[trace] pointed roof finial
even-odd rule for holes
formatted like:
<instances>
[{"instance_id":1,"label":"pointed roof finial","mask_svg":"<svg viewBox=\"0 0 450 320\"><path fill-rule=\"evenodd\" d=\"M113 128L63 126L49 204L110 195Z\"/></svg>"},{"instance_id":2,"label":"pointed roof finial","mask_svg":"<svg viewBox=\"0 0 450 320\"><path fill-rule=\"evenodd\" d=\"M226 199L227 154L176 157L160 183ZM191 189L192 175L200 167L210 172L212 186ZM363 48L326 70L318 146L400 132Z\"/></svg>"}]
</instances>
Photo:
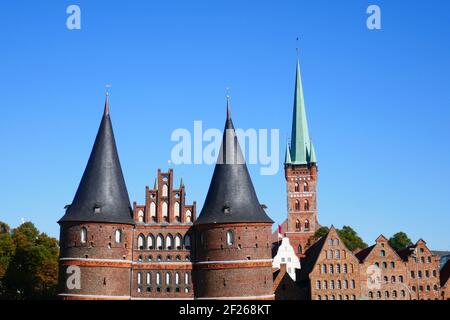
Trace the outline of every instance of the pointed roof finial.
<instances>
[{"instance_id":1,"label":"pointed roof finial","mask_svg":"<svg viewBox=\"0 0 450 320\"><path fill-rule=\"evenodd\" d=\"M110 84L108 84L104 87L106 87L105 96L106 96L105 101L104 115L109 115L109 89L113 86Z\"/></svg>"},{"instance_id":2,"label":"pointed roof finial","mask_svg":"<svg viewBox=\"0 0 450 320\"><path fill-rule=\"evenodd\" d=\"M229 87L226 88L227 96L226 94L227 104L227 120L230 120L231 118L230 101L230 97L229 93L230 89Z\"/></svg>"},{"instance_id":3,"label":"pointed roof finial","mask_svg":"<svg viewBox=\"0 0 450 320\"><path fill-rule=\"evenodd\" d=\"M297 37L296 40L296 48L297 60L299 60L299 37Z\"/></svg>"}]
</instances>

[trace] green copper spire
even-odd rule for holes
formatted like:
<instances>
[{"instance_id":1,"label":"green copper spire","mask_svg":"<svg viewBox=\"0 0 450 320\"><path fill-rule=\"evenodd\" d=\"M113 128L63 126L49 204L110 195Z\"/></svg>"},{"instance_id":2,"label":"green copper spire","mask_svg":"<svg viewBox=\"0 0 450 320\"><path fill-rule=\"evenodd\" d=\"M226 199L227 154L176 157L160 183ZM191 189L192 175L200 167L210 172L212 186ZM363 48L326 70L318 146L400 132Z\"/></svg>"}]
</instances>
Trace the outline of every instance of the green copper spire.
<instances>
[{"instance_id":1,"label":"green copper spire","mask_svg":"<svg viewBox=\"0 0 450 320\"><path fill-rule=\"evenodd\" d=\"M297 61L295 91L293 115L293 121L291 143L291 163L299 165L304 164L309 164L313 156L315 161L314 151L311 150L311 140L310 140L305 106L303 90L301 78L300 65L299 61Z\"/></svg>"},{"instance_id":2,"label":"green copper spire","mask_svg":"<svg viewBox=\"0 0 450 320\"><path fill-rule=\"evenodd\" d=\"M285 164L290 164L292 163L291 158L291 153L288 142L286 145L286 146Z\"/></svg>"},{"instance_id":3,"label":"green copper spire","mask_svg":"<svg viewBox=\"0 0 450 320\"><path fill-rule=\"evenodd\" d=\"M311 149L309 157L309 163L317 163L315 152L314 146L312 142L312 139L310 142Z\"/></svg>"}]
</instances>

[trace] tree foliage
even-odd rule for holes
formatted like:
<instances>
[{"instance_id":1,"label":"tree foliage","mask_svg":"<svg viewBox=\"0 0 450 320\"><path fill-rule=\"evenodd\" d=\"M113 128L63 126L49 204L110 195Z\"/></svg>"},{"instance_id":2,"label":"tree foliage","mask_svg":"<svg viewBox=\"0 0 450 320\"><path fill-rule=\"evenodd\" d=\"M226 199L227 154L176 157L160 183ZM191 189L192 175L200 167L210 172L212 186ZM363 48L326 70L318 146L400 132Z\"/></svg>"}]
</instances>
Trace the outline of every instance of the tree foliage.
<instances>
[{"instance_id":1,"label":"tree foliage","mask_svg":"<svg viewBox=\"0 0 450 320\"><path fill-rule=\"evenodd\" d=\"M341 239L350 251L354 251L358 249L363 249L367 247L367 245L357 233L354 229L348 226L345 226L341 229L337 229L338 234ZM330 229L326 225L317 230L314 236L315 240L327 235Z\"/></svg>"},{"instance_id":2,"label":"tree foliage","mask_svg":"<svg viewBox=\"0 0 450 320\"><path fill-rule=\"evenodd\" d=\"M411 240L406 233L402 232L398 232L392 236L389 240L389 244L393 249L398 251L399 250L404 248L412 244L412 242Z\"/></svg>"},{"instance_id":3,"label":"tree foliage","mask_svg":"<svg viewBox=\"0 0 450 320\"><path fill-rule=\"evenodd\" d=\"M59 247L57 240L48 236L44 233L40 233L38 229L30 222L26 222L9 233L0 234L0 255L2 251L2 243L9 243L9 246L5 245L11 254L9 260L2 266L6 266L3 277L0 276L2 287L0 293L4 298L11 299L46 299L55 297L57 283ZM3 238L10 240L6 240L2 241Z\"/></svg>"}]
</instances>

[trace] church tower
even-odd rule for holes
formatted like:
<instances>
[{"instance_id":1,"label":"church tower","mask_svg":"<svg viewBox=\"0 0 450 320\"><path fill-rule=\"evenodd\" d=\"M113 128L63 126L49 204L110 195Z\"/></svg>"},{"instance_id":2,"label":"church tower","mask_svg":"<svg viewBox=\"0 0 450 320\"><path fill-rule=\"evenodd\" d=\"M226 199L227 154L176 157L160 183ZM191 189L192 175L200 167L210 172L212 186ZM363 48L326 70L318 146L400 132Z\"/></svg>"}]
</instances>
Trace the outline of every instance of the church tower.
<instances>
[{"instance_id":1,"label":"church tower","mask_svg":"<svg viewBox=\"0 0 450 320\"><path fill-rule=\"evenodd\" d=\"M121 168L113 132L109 111L108 96L106 96L105 109L93 148L86 168L73 201L67 208L65 215L59 222L60 226L59 296L63 299L130 299L130 276L132 260L133 232L134 222L127 190Z\"/></svg>"},{"instance_id":2,"label":"church tower","mask_svg":"<svg viewBox=\"0 0 450 320\"><path fill-rule=\"evenodd\" d=\"M273 222L268 216L259 202L252 182L236 135L229 108L229 97L227 97L227 117L220 151L207 196L202 211L194 224L196 236L194 273L195 295L196 299L274 299L272 284L271 226Z\"/></svg>"},{"instance_id":3,"label":"church tower","mask_svg":"<svg viewBox=\"0 0 450 320\"><path fill-rule=\"evenodd\" d=\"M317 213L317 182L318 170L315 152L313 144L309 134L299 62L297 62L294 101L291 143L287 145L285 163L285 175L287 186L287 206L288 214L286 235L299 256L302 256L309 244L309 241L319 227Z\"/></svg>"}]
</instances>

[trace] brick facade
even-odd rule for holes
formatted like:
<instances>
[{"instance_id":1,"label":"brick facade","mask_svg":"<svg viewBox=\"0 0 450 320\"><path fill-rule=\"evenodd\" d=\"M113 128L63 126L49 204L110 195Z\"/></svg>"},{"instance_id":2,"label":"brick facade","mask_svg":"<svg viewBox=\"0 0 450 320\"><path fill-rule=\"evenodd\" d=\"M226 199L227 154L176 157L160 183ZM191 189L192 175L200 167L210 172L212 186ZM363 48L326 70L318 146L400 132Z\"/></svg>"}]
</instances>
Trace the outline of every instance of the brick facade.
<instances>
[{"instance_id":1,"label":"brick facade","mask_svg":"<svg viewBox=\"0 0 450 320\"><path fill-rule=\"evenodd\" d=\"M271 225L266 223L254 223L244 224L235 223L231 224L205 225L197 226L196 231L197 237L195 251L196 260L195 269L195 296L199 299L208 298L265 299L273 299L272 282Z\"/></svg>"},{"instance_id":2,"label":"brick facade","mask_svg":"<svg viewBox=\"0 0 450 320\"><path fill-rule=\"evenodd\" d=\"M393 250L384 236L381 236L376 239L376 243L372 246L360 251L356 255L360 260L361 283L362 287L362 298L372 300L408 300L412 297L407 282L407 267L405 263L394 249Z\"/></svg>"},{"instance_id":3,"label":"brick facade","mask_svg":"<svg viewBox=\"0 0 450 320\"><path fill-rule=\"evenodd\" d=\"M145 205L133 204L133 214L136 225L134 232L132 279L132 288L131 293L132 299L192 299L194 295L192 280L192 245L194 238L193 223L196 217L196 203L189 205L185 203L185 185L181 182L179 188L174 188L173 171L171 168L166 174L158 170L155 186L151 189L146 186L145 193Z\"/></svg>"},{"instance_id":4,"label":"brick facade","mask_svg":"<svg viewBox=\"0 0 450 320\"><path fill-rule=\"evenodd\" d=\"M361 295L361 286L359 262L352 252L348 250L340 238L335 228L331 227L329 233L320 239L309 248L305 253L305 257L301 259L301 268L298 272L297 276L299 285L308 291L309 300L353 300L360 299Z\"/></svg>"},{"instance_id":5,"label":"brick facade","mask_svg":"<svg viewBox=\"0 0 450 320\"><path fill-rule=\"evenodd\" d=\"M310 244L310 241L319 227L317 213L317 178L318 170L316 164L304 165L299 165L285 164L285 175L287 187L287 199L288 215L286 225L285 235L289 238L291 243L299 257L302 257Z\"/></svg>"}]
</instances>

